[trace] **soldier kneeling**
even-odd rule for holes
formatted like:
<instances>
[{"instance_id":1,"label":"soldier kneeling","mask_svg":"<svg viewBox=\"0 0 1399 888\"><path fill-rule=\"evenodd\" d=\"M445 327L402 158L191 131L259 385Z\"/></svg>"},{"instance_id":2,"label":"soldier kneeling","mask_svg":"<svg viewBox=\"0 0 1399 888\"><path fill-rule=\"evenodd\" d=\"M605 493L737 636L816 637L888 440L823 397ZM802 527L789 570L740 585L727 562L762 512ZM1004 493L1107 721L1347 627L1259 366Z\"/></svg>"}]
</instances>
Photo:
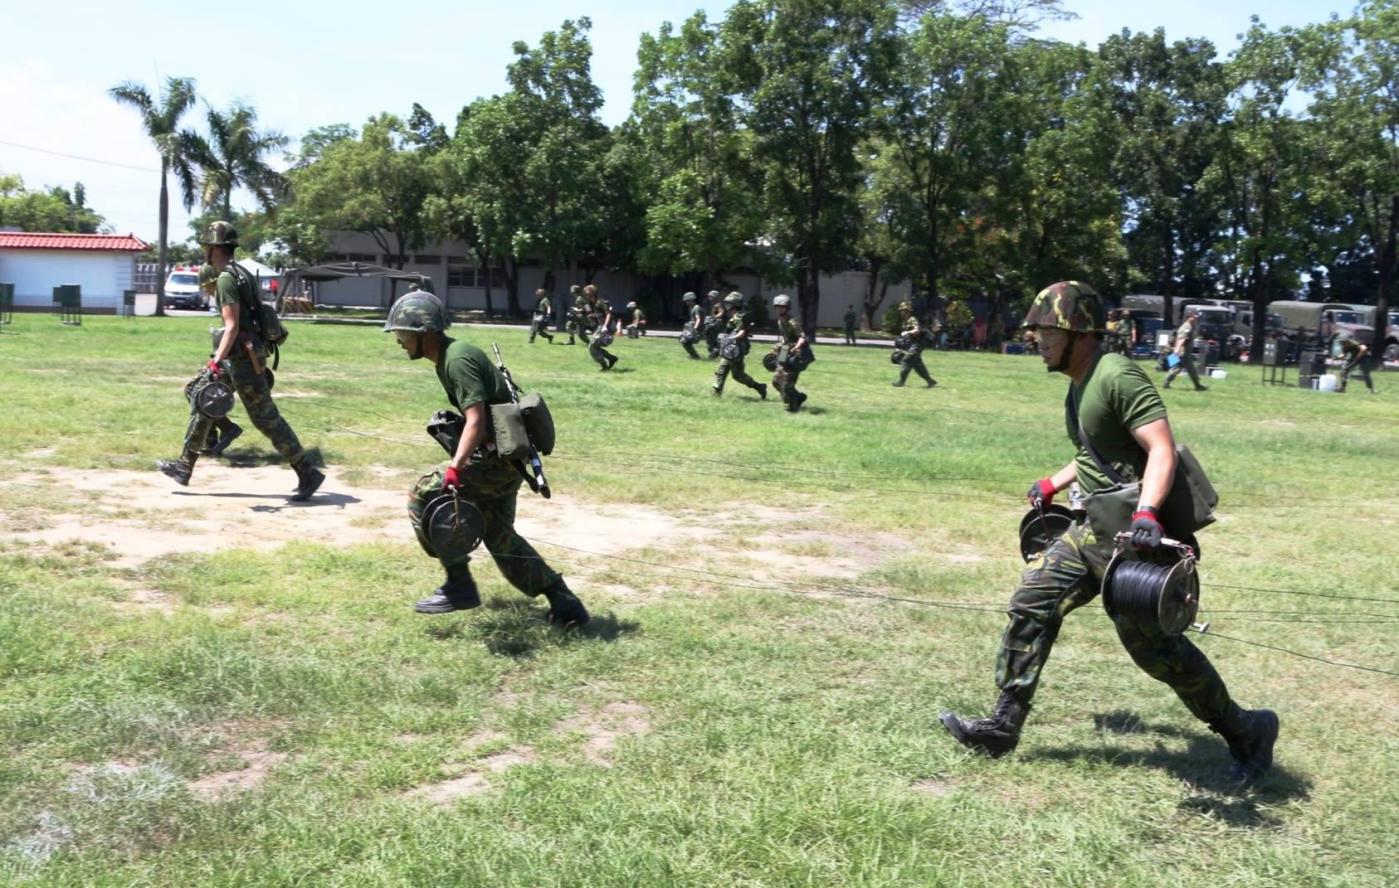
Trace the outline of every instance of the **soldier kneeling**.
<instances>
[{"instance_id":1,"label":"soldier kneeling","mask_svg":"<svg viewBox=\"0 0 1399 888\"><path fill-rule=\"evenodd\" d=\"M410 492L408 508L411 523L423 550L443 564L447 580L431 595L414 604L418 613L435 614L474 608L481 600L468 566L474 542L458 546L450 539L440 552L426 524L433 521L432 507L452 509L454 525L469 526L493 557L503 576L527 596L544 596L550 604L546 617L557 625L582 625L590 619L586 608L529 543L514 530L517 494L524 477L514 463L500 458L495 451L488 414L489 407L511 401L503 375L479 347L444 334L450 321L440 301L426 292L407 293L393 305L383 330L392 333L411 359L429 358L448 398L464 419L452 458L419 479ZM438 502L444 494L454 495L447 502Z\"/></svg>"}]
</instances>

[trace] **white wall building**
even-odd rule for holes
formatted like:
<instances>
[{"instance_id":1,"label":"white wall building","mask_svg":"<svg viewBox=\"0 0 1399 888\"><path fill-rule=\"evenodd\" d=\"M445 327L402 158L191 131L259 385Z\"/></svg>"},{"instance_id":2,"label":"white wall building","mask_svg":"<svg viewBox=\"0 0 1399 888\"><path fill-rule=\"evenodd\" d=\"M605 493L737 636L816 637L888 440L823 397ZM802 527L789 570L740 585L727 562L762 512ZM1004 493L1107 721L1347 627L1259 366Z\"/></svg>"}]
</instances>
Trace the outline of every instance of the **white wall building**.
<instances>
[{"instance_id":1,"label":"white wall building","mask_svg":"<svg viewBox=\"0 0 1399 888\"><path fill-rule=\"evenodd\" d=\"M453 309L485 309L486 277L491 275L493 308L500 313L508 305L504 277L501 269L480 269L464 241L429 244L417 251L410 251L403 270L428 275L433 281L433 290ZM868 272L849 271L821 277L819 326L840 327L847 306L853 304L859 312L868 278ZM324 304L367 306L388 306L391 281L369 279L348 279L319 285L315 299ZM358 261L382 265L392 265L371 234L335 232L327 261ZM638 295L644 282L636 275L602 270L593 279L603 297L619 309ZM751 273L727 272L723 277L747 296L760 294L769 300L782 291L796 296L795 288L774 285ZM539 260L527 259L520 270L519 297L521 309L527 311L534 305L534 291L542 284L547 270ZM879 311L910 297L911 283L892 284ZM557 313L560 297L566 295L570 281L561 280L553 293ZM673 308L679 311L679 291L673 294ZM397 292L404 292L400 283Z\"/></svg>"},{"instance_id":2,"label":"white wall building","mask_svg":"<svg viewBox=\"0 0 1399 888\"><path fill-rule=\"evenodd\" d=\"M46 233L0 231L0 283L14 283L14 305L17 310L51 309L54 289L57 285L76 284L80 286L84 312L115 313L121 305L123 291L133 288L135 256L148 249L148 244L133 235Z\"/></svg>"}]
</instances>

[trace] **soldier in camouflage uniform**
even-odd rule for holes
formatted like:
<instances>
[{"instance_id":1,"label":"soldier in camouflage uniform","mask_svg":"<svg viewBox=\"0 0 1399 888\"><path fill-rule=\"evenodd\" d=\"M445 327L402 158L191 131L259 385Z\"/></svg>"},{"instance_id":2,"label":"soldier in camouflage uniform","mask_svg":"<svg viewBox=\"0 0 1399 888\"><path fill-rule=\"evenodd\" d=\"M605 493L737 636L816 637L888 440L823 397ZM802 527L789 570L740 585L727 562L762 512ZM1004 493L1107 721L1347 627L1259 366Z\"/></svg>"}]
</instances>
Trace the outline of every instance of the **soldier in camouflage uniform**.
<instances>
[{"instance_id":1,"label":"soldier in camouflage uniform","mask_svg":"<svg viewBox=\"0 0 1399 888\"><path fill-rule=\"evenodd\" d=\"M572 308L566 322L566 329L569 335L567 344L571 345L575 343L575 336L582 338L584 345L588 344L588 326L587 313L588 303L581 286L575 284L570 286L570 294L572 298Z\"/></svg>"},{"instance_id":2,"label":"soldier in camouflage uniform","mask_svg":"<svg viewBox=\"0 0 1399 888\"><path fill-rule=\"evenodd\" d=\"M1106 327L1106 347L1108 352L1125 355L1129 355L1128 336L1129 322L1124 318L1125 314L1122 310L1114 309L1109 312Z\"/></svg>"},{"instance_id":3,"label":"soldier in camouflage uniform","mask_svg":"<svg viewBox=\"0 0 1399 888\"><path fill-rule=\"evenodd\" d=\"M790 315L790 297L784 293L774 298L773 305L777 316L776 323L779 343L774 350L778 357L778 363L771 384L780 394L788 412L798 412L807 399L807 394L797 391L796 384L802 370L790 367L791 356L799 355L810 346L799 325Z\"/></svg>"},{"instance_id":4,"label":"soldier in camouflage uniform","mask_svg":"<svg viewBox=\"0 0 1399 888\"><path fill-rule=\"evenodd\" d=\"M843 317L845 345L856 345L856 329L858 321L858 316L852 305L848 305L847 310Z\"/></svg>"},{"instance_id":5,"label":"soldier in camouflage uniform","mask_svg":"<svg viewBox=\"0 0 1399 888\"><path fill-rule=\"evenodd\" d=\"M559 625L581 625L590 619L585 607L529 543L514 530L517 496L524 477L515 465L498 457L491 440L490 405L507 403L511 399L502 375L479 347L444 334L450 320L444 307L431 293L407 293L393 305L383 330L392 333L412 360L429 359L448 399L466 420L454 456L421 477L409 492L408 512L415 534L426 553L442 562L447 580L431 595L414 604L418 613L435 614L474 608L480 604L479 592L469 570L470 555L439 556L423 524L428 503L444 492L452 491L478 509L483 519L481 539L504 577L525 595L544 596L550 605L546 618Z\"/></svg>"},{"instance_id":6,"label":"soldier in camouflage uniform","mask_svg":"<svg viewBox=\"0 0 1399 888\"><path fill-rule=\"evenodd\" d=\"M535 339L536 335L541 335L552 343L553 337L548 331L548 325L552 315L552 306L546 290L539 288L536 292L536 304L532 318L529 340L531 344Z\"/></svg>"},{"instance_id":7,"label":"soldier in camouflage uniform","mask_svg":"<svg viewBox=\"0 0 1399 888\"><path fill-rule=\"evenodd\" d=\"M931 377L921 357L922 350L929 344L929 335L914 315L912 303L905 300L898 305L901 321L901 337L907 341L900 367L899 378L891 384L896 387L904 386L910 373L915 372L924 380L928 388L936 386L937 382Z\"/></svg>"},{"instance_id":8,"label":"soldier in camouflage uniform","mask_svg":"<svg viewBox=\"0 0 1399 888\"><path fill-rule=\"evenodd\" d=\"M629 301L626 306L627 310L632 312L631 322L627 328L629 337L633 338L646 335L646 317L644 312L635 301Z\"/></svg>"},{"instance_id":9,"label":"soldier in camouflage uniform","mask_svg":"<svg viewBox=\"0 0 1399 888\"><path fill-rule=\"evenodd\" d=\"M745 371L745 354L750 345L751 323L742 309L742 295L736 291L728 294L723 301L726 320L726 331L739 350L736 357L721 357L714 374L713 394L716 398L722 395L726 379L730 374L738 382L758 392L764 401L767 397L767 386L752 379Z\"/></svg>"},{"instance_id":10,"label":"soldier in camouflage uniform","mask_svg":"<svg viewBox=\"0 0 1399 888\"><path fill-rule=\"evenodd\" d=\"M1345 392L1352 373L1357 373L1364 382L1368 390L1372 395L1376 392L1371 378L1369 366L1369 348L1350 335L1346 335L1340 342L1340 354L1344 362L1338 390Z\"/></svg>"},{"instance_id":11,"label":"soldier in camouflage uniform","mask_svg":"<svg viewBox=\"0 0 1399 888\"><path fill-rule=\"evenodd\" d=\"M231 443L242 434L242 429L226 415L212 420L212 425L204 448L200 450L201 455L221 456ZM198 276L198 283L200 288L213 304L218 304L215 289L218 276L218 272L213 265L206 263L201 266Z\"/></svg>"},{"instance_id":12,"label":"soldier in camouflage uniform","mask_svg":"<svg viewBox=\"0 0 1399 888\"><path fill-rule=\"evenodd\" d=\"M1200 383L1197 369L1195 365L1193 344L1197 334L1199 321L1199 310L1188 307L1185 319L1177 331L1174 352L1180 361L1167 374L1162 388L1169 388L1174 380L1183 371L1188 373L1196 391L1206 391L1207 387Z\"/></svg>"},{"instance_id":13,"label":"soldier in camouflage uniform","mask_svg":"<svg viewBox=\"0 0 1399 888\"><path fill-rule=\"evenodd\" d=\"M712 290L707 293L707 298L710 309L709 314L705 321L703 330L708 348L708 356L711 361L719 357L719 337L723 332L725 317L725 307L718 290Z\"/></svg>"},{"instance_id":14,"label":"soldier in camouflage uniform","mask_svg":"<svg viewBox=\"0 0 1399 888\"><path fill-rule=\"evenodd\" d=\"M609 303L598 298L598 287L590 283L584 289L586 311L592 327L600 333L611 332L613 319L612 309ZM610 370L618 361L617 357L606 350L595 337L590 343L586 339L591 358L599 364L600 371Z\"/></svg>"},{"instance_id":15,"label":"soldier in camouflage uniform","mask_svg":"<svg viewBox=\"0 0 1399 888\"><path fill-rule=\"evenodd\" d=\"M224 333L207 367L216 375L223 376L223 364L227 360L228 376L225 380L236 392L254 426L268 437L279 454L289 462L297 477L297 487L292 499L298 501L309 500L325 478L307 456L294 432L279 412L272 399L265 369L268 346L259 333L259 321L254 313L261 304L254 279L233 260L238 238L236 230L227 221L216 221L207 228L201 240L207 262L219 271L215 286L218 306L224 322ZM187 486L200 450L205 444L213 421L192 409L182 454L178 460L158 460L158 469L182 486Z\"/></svg>"},{"instance_id":16,"label":"soldier in camouflage uniform","mask_svg":"<svg viewBox=\"0 0 1399 888\"><path fill-rule=\"evenodd\" d=\"M1163 401L1145 373L1127 357L1102 353L1100 339L1104 326L1101 305L1091 286L1066 280L1040 291L1023 324L1037 330L1048 371L1064 373L1072 379L1065 407L1079 422L1065 421L1077 456L1055 474L1033 483L1027 495L1032 505L1041 505L1075 481L1088 499L1114 485L1080 440L1080 427L1104 460L1125 477L1140 484L1140 496L1129 526L1107 531L1111 538L1099 539L1082 512L1067 532L1030 562L1011 601L994 677L1001 695L991 717L971 720L943 711L940 722L963 745L997 758L1015 749L1044 665L1066 615L1097 596L1119 532L1129 532L1133 546L1149 551L1160 546L1164 530L1156 515L1170 488L1176 467L1175 445ZM1270 710L1244 710L1235 703L1208 658L1183 635L1170 635L1121 614L1111 617L1123 646L1143 672L1170 686L1193 714L1226 740L1233 759L1232 777L1250 783L1269 768L1280 721Z\"/></svg>"},{"instance_id":17,"label":"soldier in camouflage uniform","mask_svg":"<svg viewBox=\"0 0 1399 888\"><path fill-rule=\"evenodd\" d=\"M682 300L686 306L687 318L679 339L680 343L691 359L699 361L700 357L693 344L703 335L704 327L704 309L698 304L697 295L693 292L687 292L683 295Z\"/></svg>"}]
</instances>

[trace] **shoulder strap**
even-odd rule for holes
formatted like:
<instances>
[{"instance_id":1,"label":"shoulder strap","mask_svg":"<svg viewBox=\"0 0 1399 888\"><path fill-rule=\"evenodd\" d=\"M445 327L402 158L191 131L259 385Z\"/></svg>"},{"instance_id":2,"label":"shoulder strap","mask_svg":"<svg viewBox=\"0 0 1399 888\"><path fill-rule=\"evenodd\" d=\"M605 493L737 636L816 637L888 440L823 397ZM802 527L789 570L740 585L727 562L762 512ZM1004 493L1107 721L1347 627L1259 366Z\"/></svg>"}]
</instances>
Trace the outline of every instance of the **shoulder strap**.
<instances>
[{"instance_id":1,"label":"shoulder strap","mask_svg":"<svg viewBox=\"0 0 1399 888\"><path fill-rule=\"evenodd\" d=\"M262 339L266 339L261 320L255 286L245 287L245 284L252 284L251 279L247 271L239 266L236 261L230 261L226 267L234 278L238 291L240 304L247 309L253 331ZM249 304L245 296L245 290L253 290L254 304Z\"/></svg>"},{"instance_id":2,"label":"shoulder strap","mask_svg":"<svg viewBox=\"0 0 1399 888\"><path fill-rule=\"evenodd\" d=\"M1070 422L1074 425L1080 443L1098 468L1115 484L1121 485L1126 483L1126 479L1107 461L1103 458L1084 429L1078 412L1077 405L1074 399L1072 387L1070 387L1066 400L1066 406L1069 414Z\"/></svg>"}]
</instances>

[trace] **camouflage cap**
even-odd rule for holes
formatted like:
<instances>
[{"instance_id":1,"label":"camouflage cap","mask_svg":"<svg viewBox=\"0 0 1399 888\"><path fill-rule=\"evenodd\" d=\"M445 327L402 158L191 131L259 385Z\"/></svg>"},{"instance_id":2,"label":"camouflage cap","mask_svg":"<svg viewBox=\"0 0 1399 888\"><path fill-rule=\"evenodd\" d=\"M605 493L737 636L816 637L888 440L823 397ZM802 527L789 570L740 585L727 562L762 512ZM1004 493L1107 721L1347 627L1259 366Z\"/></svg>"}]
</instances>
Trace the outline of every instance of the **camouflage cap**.
<instances>
[{"instance_id":1,"label":"camouflage cap","mask_svg":"<svg viewBox=\"0 0 1399 888\"><path fill-rule=\"evenodd\" d=\"M235 247L238 243L238 233L230 222L219 220L211 223L206 229L200 240L201 245L211 245Z\"/></svg>"},{"instance_id":2,"label":"camouflage cap","mask_svg":"<svg viewBox=\"0 0 1399 888\"><path fill-rule=\"evenodd\" d=\"M790 297L785 294L780 294L773 299L773 305L776 307L789 307L791 303Z\"/></svg>"},{"instance_id":3,"label":"camouflage cap","mask_svg":"<svg viewBox=\"0 0 1399 888\"><path fill-rule=\"evenodd\" d=\"M382 331L388 332L400 330L414 332L443 331L451 324L450 316L441 302L433 294L420 290L405 294L396 301L391 308Z\"/></svg>"},{"instance_id":4,"label":"camouflage cap","mask_svg":"<svg viewBox=\"0 0 1399 888\"><path fill-rule=\"evenodd\" d=\"M689 302L696 301L697 297L695 293L691 291L687 291L682 297L682 301Z\"/></svg>"},{"instance_id":5,"label":"camouflage cap","mask_svg":"<svg viewBox=\"0 0 1399 888\"><path fill-rule=\"evenodd\" d=\"M733 305L740 305L744 299L738 291L733 291L726 295L723 300L726 304Z\"/></svg>"},{"instance_id":6,"label":"camouflage cap","mask_svg":"<svg viewBox=\"0 0 1399 888\"><path fill-rule=\"evenodd\" d=\"M1022 322L1022 327L1047 327L1063 329L1072 332L1102 332L1104 328L1104 313L1099 295L1089 284L1076 281L1062 281L1053 284L1040 291Z\"/></svg>"},{"instance_id":7,"label":"camouflage cap","mask_svg":"<svg viewBox=\"0 0 1399 888\"><path fill-rule=\"evenodd\" d=\"M218 272L213 265L206 263L201 266L198 275L198 285L203 288L213 284L217 281L218 276Z\"/></svg>"}]
</instances>

